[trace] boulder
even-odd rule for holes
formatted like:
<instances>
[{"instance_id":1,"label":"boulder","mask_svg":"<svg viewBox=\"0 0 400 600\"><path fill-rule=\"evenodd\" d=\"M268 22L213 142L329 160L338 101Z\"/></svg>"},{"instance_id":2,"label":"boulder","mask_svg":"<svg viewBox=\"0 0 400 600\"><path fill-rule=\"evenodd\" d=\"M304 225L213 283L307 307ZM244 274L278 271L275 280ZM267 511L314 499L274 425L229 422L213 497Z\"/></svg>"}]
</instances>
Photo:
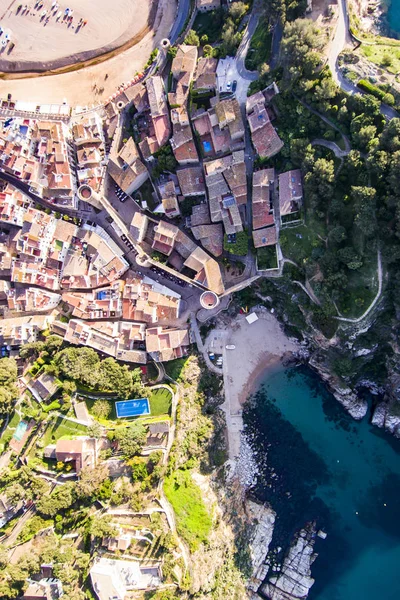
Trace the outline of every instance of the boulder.
<instances>
[{"instance_id":1,"label":"boulder","mask_svg":"<svg viewBox=\"0 0 400 600\"><path fill-rule=\"evenodd\" d=\"M246 514L249 522L253 527L249 542L253 571L252 576L248 584L248 588L256 592L268 574L269 566L265 561L273 535L276 513L267 505L260 504L247 499L246 504Z\"/></svg>"}]
</instances>

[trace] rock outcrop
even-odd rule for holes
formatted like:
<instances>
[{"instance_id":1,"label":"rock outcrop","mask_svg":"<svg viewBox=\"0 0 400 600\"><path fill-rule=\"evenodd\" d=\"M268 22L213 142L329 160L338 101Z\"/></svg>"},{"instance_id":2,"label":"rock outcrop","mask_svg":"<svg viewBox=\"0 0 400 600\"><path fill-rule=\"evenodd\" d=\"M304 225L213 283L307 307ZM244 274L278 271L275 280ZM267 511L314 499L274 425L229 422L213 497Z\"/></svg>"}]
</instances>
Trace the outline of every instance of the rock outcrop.
<instances>
[{"instance_id":1,"label":"rock outcrop","mask_svg":"<svg viewBox=\"0 0 400 600\"><path fill-rule=\"evenodd\" d=\"M372 419L372 424L384 429L399 438L400 438L400 375L392 375L389 381L384 399L381 403L378 404L374 411Z\"/></svg>"},{"instance_id":2,"label":"rock outcrop","mask_svg":"<svg viewBox=\"0 0 400 600\"><path fill-rule=\"evenodd\" d=\"M366 415L368 408L367 401L361 398L350 388L344 385L342 381L328 370L324 365L312 358L309 360L309 366L319 373L321 378L327 385L330 391L355 420L361 420Z\"/></svg>"},{"instance_id":3,"label":"rock outcrop","mask_svg":"<svg viewBox=\"0 0 400 600\"><path fill-rule=\"evenodd\" d=\"M248 588L256 593L268 574L269 566L265 561L268 553L274 529L276 514L269 506L256 503L250 500L246 500L246 513L250 522L250 526L253 526L253 531L249 541L249 545L253 569L253 573L248 584Z\"/></svg>"},{"instance_id":4,"label":"rock outcrop","mask_svg":"<svg viewBox=\"0 0 400 600\"><path fill-rule=\"evenodd\" d=\"M296 539L291 546L284 560L280 573L271 577L267 583L261 586L261 590L264 595L271 600L303 600L307 598L310 589L314 583L314 579L311 576L311 565L318 556L314 551L314 547L316 534L315 523L311 523L299 532Z\"/></svg>"}]
</instances>

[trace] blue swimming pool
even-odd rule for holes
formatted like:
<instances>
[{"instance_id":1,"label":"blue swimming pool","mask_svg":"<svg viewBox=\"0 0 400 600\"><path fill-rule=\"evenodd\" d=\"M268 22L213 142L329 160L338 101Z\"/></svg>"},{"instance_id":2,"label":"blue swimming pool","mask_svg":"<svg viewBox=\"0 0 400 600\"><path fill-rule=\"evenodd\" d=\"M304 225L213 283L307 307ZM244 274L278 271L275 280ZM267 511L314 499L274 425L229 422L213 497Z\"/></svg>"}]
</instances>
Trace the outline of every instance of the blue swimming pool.
<instances>
[{"instance_id":1,"label":"blue swimming pool","mask_svg":"<svg viewBox=\"0 0 400 600\"><path fill-rule=\"evenodd\" d=\"M28 427L28 423L24 421L20 421L15 431L13 436L18 442L21 441Z\"/></svg>"},{"instance_id":2,"label":"blue swimming pool","mask_svg":"<svg viewBox=\"0 0 400 600\"><path fill-rule=\"evenodd\" d=\"M208 153L212 151L212 147L210 142L206 141L203 141L203 146L205 154L206 153Z\"/></svg>"},{"instance_id":3,"label":"blue swimming pool","mask_svg":"<svg viewBox=\"0 0 400 600\"><path fill-rule=\"evenodd\" d=\"M146 415L150 415L150 407L149 402L147 398L142 398L144 399L139 399L123 401L117 401L115 404L117 418L126 418Z\"/></svg>"}]
</instances>

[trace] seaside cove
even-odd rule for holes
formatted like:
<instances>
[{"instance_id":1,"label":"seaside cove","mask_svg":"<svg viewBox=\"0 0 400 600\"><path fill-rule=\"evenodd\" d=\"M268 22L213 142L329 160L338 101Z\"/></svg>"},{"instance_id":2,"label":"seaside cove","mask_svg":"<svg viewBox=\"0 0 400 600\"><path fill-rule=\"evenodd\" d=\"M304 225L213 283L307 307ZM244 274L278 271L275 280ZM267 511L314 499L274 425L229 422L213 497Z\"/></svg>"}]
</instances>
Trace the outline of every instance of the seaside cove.
<instances>
[{"instance_id":1,"label":"seaside cove","mask_svg":"<svg viewBox=\"0 0 400 600\"><path fill-rule=\"evenodd\" d=\"M398 569L400 555L400 441L383 433L368 423L367 418L358 423L348 415L311 370L305 367L286 368L274 366L260 375L258 388L250 399L244 410L245 431L258 464L259 476L252 492L258 500L269 503L277 514L270 553L281 547L280 560L294 534L309 521L316 521L317 527L329 534L324 541L317 539L315 550L319 555L312 567L312 576L316 579L308 597L315 600L352 600L358 598L365 600L391 600L399 597L400 587Z\"/></svg>"}]
</instances>

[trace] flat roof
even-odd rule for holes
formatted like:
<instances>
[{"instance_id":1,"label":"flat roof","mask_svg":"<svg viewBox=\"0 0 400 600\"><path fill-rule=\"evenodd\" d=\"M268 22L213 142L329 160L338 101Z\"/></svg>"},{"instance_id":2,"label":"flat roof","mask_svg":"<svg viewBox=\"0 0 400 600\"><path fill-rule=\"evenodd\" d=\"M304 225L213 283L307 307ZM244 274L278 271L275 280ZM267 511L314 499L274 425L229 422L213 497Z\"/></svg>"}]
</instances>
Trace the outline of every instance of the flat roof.
<instances>
[{"instance_id":1,"label":"flat roof","mask_svg":"<svg viewBox=\"0 0 400 600\"><path fill-rule=\"evenodd\" d=\"M247 323L251 324L258 320L258 316L254 313L252 313L246 316Z\"/></svg>"}]
</instances>

